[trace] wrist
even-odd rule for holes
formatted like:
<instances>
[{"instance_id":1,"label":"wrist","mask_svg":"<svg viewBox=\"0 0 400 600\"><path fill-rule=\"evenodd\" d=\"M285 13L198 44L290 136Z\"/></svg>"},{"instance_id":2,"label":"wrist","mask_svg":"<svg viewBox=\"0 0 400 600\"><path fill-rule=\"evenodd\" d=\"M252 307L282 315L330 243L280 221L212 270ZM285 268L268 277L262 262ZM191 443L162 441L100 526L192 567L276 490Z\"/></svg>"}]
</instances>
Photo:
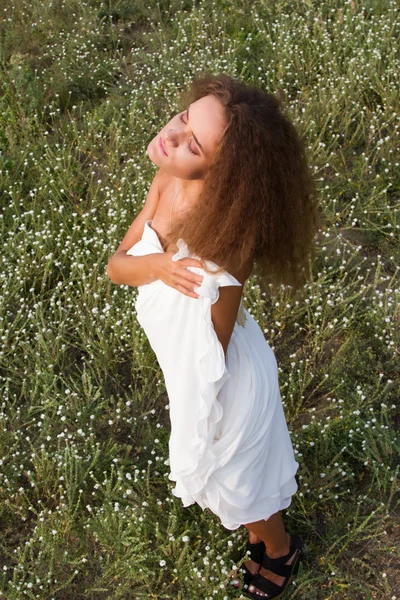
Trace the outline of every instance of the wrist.
<instances>
[{"instance_id":1,"label":"wrist","mask_svg":"<svg viewBox=\"0 0 400 600\"><path fill-rule=\"evenodd\" d=\"M164 254L158 253L154 253L156 254L149 255L147 256L151 256L151 258L149 266L149 275L154 279L160 279L161 271L161 266L163 259Z\"/></svg>"}]
</instances>

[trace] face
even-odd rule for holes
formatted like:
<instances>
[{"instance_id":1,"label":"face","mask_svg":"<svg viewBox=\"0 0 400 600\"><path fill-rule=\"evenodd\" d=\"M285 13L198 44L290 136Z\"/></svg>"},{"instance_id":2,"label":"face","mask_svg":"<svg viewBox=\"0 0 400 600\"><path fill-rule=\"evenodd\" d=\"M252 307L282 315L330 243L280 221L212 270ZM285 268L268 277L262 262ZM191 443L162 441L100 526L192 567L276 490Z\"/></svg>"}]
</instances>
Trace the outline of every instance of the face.
<instances>
[{"instance_id":1,"label":"face","mask_svg":"<svg viewBox=\"0 0 400 600\"><path fill-rule=\"evenodd\" d=\"M185 111L174 116L160 132L150 143L147 148L148 156L152 162L170 174L182 179L192 180L204 178L213 160L219 142L226 128L226 120L223 106L215 96L208 95L190 104Z\"/></svg>"}]
</instances>

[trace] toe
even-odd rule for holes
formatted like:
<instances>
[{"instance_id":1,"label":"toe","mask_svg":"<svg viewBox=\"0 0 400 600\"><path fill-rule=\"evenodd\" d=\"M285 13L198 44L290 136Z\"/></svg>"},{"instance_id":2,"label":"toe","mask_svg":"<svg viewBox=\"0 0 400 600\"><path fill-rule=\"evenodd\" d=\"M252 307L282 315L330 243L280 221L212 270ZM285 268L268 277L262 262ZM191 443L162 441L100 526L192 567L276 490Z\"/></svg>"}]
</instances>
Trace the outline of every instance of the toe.
<instances>
[{"instance_id":1,"label":"toe","mask_svg":"<svg viewBox=\"0 0 400 600\"><path fill-rule=\"evenodd\" d=\"M269 596L254 586L252 585L250 585L248 589L250 593L252 593L256 594L261 597L266 598Z\"/></svg>"}]
</instances>

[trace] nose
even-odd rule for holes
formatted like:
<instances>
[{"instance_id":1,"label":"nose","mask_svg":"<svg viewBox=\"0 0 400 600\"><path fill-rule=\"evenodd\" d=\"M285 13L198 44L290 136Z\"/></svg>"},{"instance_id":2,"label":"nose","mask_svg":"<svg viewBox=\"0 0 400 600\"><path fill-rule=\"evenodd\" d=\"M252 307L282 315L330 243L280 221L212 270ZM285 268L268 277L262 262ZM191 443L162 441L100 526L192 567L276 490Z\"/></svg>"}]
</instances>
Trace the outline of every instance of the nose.
<instances>
[{"instance_id":1,"label":"nose","mask_svg":"<svg viewBox=\"0 0 400 600\"><path fill-rule=\"evenodd\" d=\"M177 136L175 131L171 129L168 129L166 133L165 138L168 142L175 146L177 145Z\"/></svg>"},{"instance_id":2,"label":"nose","mask_svg":"<svg viewBox=\"0 0 400 600\"><path fill-rule=\"evenodd\" d=\"M176 147L179 143L181 132L180 132L175 129L169 128L171 129L168 129L165 135L165 139L172 145Z\"/></svg>"}]
</instances>

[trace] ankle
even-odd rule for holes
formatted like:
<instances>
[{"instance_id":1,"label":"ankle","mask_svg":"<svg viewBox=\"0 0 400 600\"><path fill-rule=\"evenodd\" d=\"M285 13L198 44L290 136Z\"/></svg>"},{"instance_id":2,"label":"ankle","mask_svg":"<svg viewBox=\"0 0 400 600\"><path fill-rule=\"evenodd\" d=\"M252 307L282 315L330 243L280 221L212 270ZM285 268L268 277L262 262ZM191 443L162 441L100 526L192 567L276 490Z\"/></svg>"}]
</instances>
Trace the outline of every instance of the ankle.
<instances>
[{"instance_id":1,"label":"ankle","mask_svg":"<svg viewBox=\"0 0 400 600\"><path fill-rule=\"evenodd\" d=\"M268 547L266 552L267 554L271 559L278 558L285 556L290 552L291 541L290 534L286 534L287 537L286 542L283 546L279 547L274 547L272 548Z\"/></svg>"},{"instance_id":2,"label":"ankle","mask_svg":"<svg viewBox=\"0 0 400 600\"><path fill-rule=\"evenodd\" d=\"M249 531L249 542L252 544L254 544L262 542L262 539L256 536L256 535Z\"/></svg>"}]
</instances>

